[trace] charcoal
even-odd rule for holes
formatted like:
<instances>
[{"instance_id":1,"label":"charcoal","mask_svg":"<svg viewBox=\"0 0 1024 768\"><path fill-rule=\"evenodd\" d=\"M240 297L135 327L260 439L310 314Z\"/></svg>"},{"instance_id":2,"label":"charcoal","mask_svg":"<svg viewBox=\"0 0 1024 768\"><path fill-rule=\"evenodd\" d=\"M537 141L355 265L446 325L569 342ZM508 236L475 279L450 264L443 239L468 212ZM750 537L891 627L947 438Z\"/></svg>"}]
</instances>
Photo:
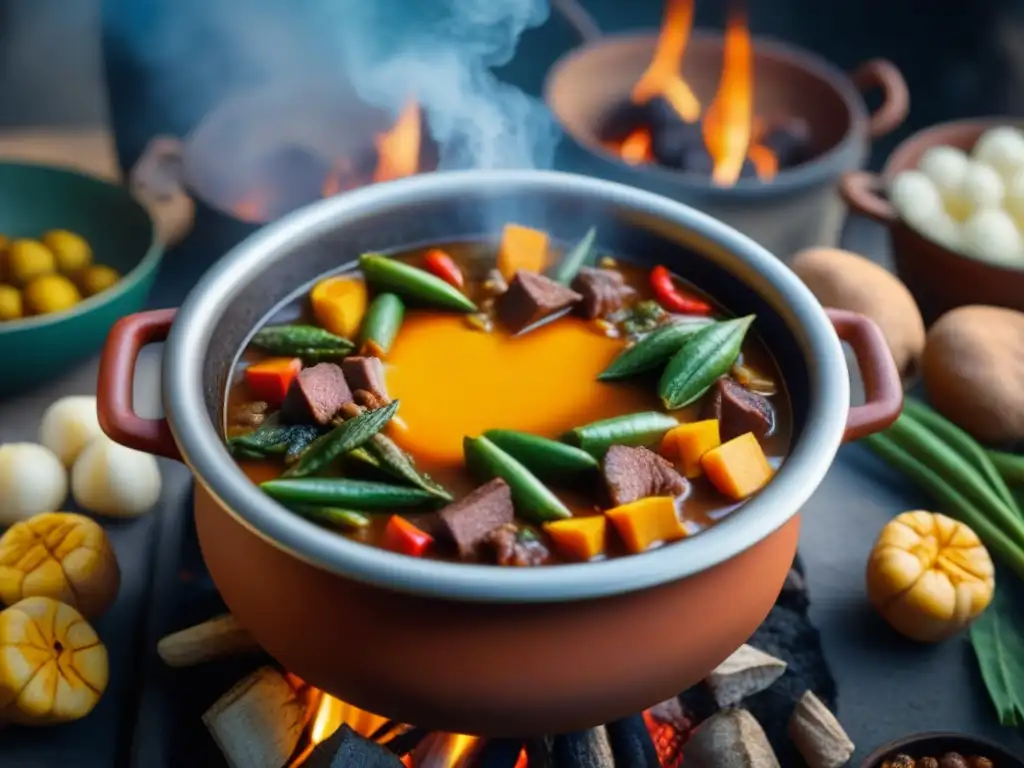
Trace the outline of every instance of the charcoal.
<instances>
[{"instance_id":1,"label":"charcoal","mask_svg":"<svg viewBox=\"0 0 1024 768\"><path fill-rule=\"evenodd\" d=\"M487 742L477 759L476 768L515 768L525 743L518 739L495 739Z\"/></svg>"},{"instance_id":2,"label":"charcoal","mask_svg":"<svg viewBox=\"0 0 1024 768\"><path fill-rule=\"evenodd\" d=\"M614 108L603 118L598 133L603 140L617 143L623 141L637 128L648 124L647 109L646 105L637 105L630 101L625 101Z\"/></svg>"},{"instance_id":3,"label":"charcoal","mask_svg":"<svg viewBox=\"0 0 1024 768\"><path fill-rule=\"evenodd\" d=\"M552 746L551 754L554 767L570 766L574 768L617 768L612 752L606 727L602 726L584 731L555 736Z\"/></svg>"},{"instance_id":4,"label":"charcoal","mask_svg":"<svg viewBox=\"0 0 1024 768\"><path fill-rule=\"evenodd\" d=\"M641 714L636 714L611 723L606 726L616 768L659 768L658 756L645 721Z\"/></svg>"},{"instance_id":5,"label":"charcoal","mask_svg":"<svg viewBox=\"0 0 1024 768\"><path fill-rule=\"evenodd\" d=\"M653 134L669 128L685 126L696 130L699 136L699 128L697 124L688 125L665 99L661 97L654 97L644 105L644 122L651 130Z\"/></svg>"},{"instance_id":6,"label":"charcoal","mask_svg":"<svg viewBox=\"0 0 1024 768\"><path fill-rule=\"evenodd\" d=\"M387 741L385 745L388 751L397 756L403 756L415 750L419 745L430 733L428 730L422 728L414 727L402 733Z\"/></svg>"},{"instance_id":7,"label":"charcoal","mask_svg":"<svg viewBox=\"0 0 1024 768\"><path fill-rule=\"evenodd\" d=\"M788 118L780 121L770 127L760 143L774 154L779 168L784 169L798 165L810 159L812 154L811 134L809 124L805 120L798 118Z\"/></svg>"},{"instance_id":8,"label":"charcoal","mask_svg":"<svg viewBox=\"0 0 1024 768\"><path fill-rule=\"evenodd\" d=\"M706 156L708 160L708 171L710 171L710 158L705 149L700 125L679 121L652 129L651 152L657 162L665 167L683 169L688 162L692 162L691 157Z\"/></svg>"},{"instance_id":9,"label":"charcoal","mask_svg":"<svg viewBox=\"0 0 1024 768\"><path fill-rule=\"evenodd\" d=\"M404 768L402 761L388 750L359 735L347 725L342 725L331 737L317 746L303 764L305 768Z\"/></svg>"}]
</instances>

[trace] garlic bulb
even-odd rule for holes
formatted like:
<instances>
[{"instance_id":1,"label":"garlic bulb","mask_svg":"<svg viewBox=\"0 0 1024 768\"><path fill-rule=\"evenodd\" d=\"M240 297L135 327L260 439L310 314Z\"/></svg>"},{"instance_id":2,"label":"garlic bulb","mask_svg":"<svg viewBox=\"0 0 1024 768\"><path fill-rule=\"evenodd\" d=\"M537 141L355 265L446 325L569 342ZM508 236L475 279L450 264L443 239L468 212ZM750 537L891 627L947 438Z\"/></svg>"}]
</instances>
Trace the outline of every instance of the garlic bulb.
<instances>
[{"instance_id":1,"label":"garlic bulb","mask_svg":"<svg viewBox=\"0 0 1024 768\"><path fill-rule=\"evenodd\" d=\"M161 478L157 462L153 456L121 446L103 435L95 439L81 452L72 469L71 478L72 495L81 507L96 514L120 517L134 517L144 514L157 502L161 491Z\"/></svg>"},{"instance_id":2,"label":"garlic bulb","mask_svg":"<svg viewBox=\"0 0 1024 768\"><path fill-rule=\"evenodd\" d=\"M1009 179L1018 171L1024 169L1024 134L1016 128L1008 126L1003 126L990 129L983 134L976 142L972 152L973 159L990 167L1000 174L1004 179Z\"/></svg>"},{"instance_id":3,"label":"garlic bulb","mask_svg":"<svg viewBox=\"0 0 1024 768\"><path fill-rule=\"evenodd\" d=\"M977 212L961 226L961 247L965 254L999 265L1010 266L1024 266L1024 240L1010 215L1002 209L988 209Z\"/></svg>"},{"instance_id":4,"label":"garlic bulb","mask_svg":"<svg viewBox=\"0 0 1024 768\"><path fill-rule=\"evenodd\" d=\"M989 166L972 161L966 167L959 192L959 197L953 207L946 206L952 216L962 221L978 211L999 207L1002 203L1005 192L1005 185L998 172Z\"/></svg>"},{"instance_id":5,"label":"garlic bulb","mask_svg":"<svg viewBox=\"0 0 1024 768\"><path fill-rule=\"evenodd\" d=\"M70 468L79 454L90 441L102 434L97 415L96 397L90 396L69 396L56 401L44 412L39 431L39 442L54 452L65 466Z\"/></svg>"},{"instance_id":6,"label":"garlic bulb","mask_svg":"<svg viewBox=\"0 0 1024 768\"><path fill-rule=\"evenodd\" d=\"M899 173L894 179L889 190L889 197L900 216L916 230L946 247L955 248L959 242L959 231L958 224L949 214L934 182L922 171L912 170Z\"/></svg>"},{"instance_id":7,"label":"garlic bulb","mask_svg":"<svg viewBox=\"0 0 1024 768\"><path fill-rule=\"evenodd\" d=\"M67 473L57 456L49 449L41 445L29 443L13 443L0 446L0 525L9 525L43 512L61 510L67 495Z\"/></svg>"},{"instance_id":8,"label":"garlic bulb","mask_svg":"<svg viewBox=\"0 0 1024 768\"><path fill-rule=\"evenodd\" d=\"M935 186L947 208L952 204L959 200L964 179L970 161L966 153L954 147L946 146L936 146L928 148L922 155L917 168L926 175Z\"/></svg>"}]
</instances>

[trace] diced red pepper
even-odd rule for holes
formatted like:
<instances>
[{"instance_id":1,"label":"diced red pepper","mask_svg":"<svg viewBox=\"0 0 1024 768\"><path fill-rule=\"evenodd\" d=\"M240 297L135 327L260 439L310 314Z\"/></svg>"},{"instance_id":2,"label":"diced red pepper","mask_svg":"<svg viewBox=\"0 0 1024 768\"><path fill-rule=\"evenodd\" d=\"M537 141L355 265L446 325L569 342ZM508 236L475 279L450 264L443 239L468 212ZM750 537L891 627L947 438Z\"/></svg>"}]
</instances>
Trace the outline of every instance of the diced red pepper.
<instances>
[{"instance_id":1,"label":"diced red pepper","mask_svg":"<svg viewBox=\"0 0 1024 768\"><path fill-rule=\"evenodd\" d=\"M709 304L699 299L687 295L678 289L675 284L672 275L666 267L659 265L652 269L650 276L650 282L657 301L666 310L673 313L692 314L708 314L713 310Z\"/></svg>"},{"instance_id":2,"label":"diced red pepper","mask_svg":"<svg viewBox=\"0 0 1024 768\"><path fill-rule=\"evenodd\" d=\"M451 256L442 250L437 248L428 250L424 257L425 265L428 271L455 287L461 289L464 285L465 280L462 272Z\"/></svg>"},{"instance_id":3,"label":"diced red pepper","mask_svg":"<svg viewBox=\"0 0 1024 768\"><path fill-rule=\"evenodd\" d=\"M245 367L244 376L246 385L251 395L256 399L266 401L270 407L279 407L283 402L291 384L302 368L302 361L298 358L269 358Z\"/></svg>"},{"instance_id":4,"label":"diced red pepper","mask_svg":"<svg viewBox=\"0 0 1024 768\"><path fill-rule=\"evenodd\" d=\"M399 553L415 557L422 556L435 539L400 516L394 514L388 521L383 532L382 541L383 548Z\"/></svg>"}]
</instances>

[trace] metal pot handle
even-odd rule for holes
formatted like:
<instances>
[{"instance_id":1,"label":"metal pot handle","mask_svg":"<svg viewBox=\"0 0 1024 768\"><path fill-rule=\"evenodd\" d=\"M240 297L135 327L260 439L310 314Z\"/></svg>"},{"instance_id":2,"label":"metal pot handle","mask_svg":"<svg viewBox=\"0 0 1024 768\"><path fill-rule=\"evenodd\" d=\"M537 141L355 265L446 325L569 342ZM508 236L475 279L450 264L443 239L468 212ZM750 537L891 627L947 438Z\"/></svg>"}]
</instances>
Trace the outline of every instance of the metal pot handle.
<instances>
[{"instance_id":1,"label":"metal pot handle","mask_svg":"<svg viewBox=\"0 0 1024 768\"><path fill-rule=\"evenodd\" d=\"M169 136L157 136L150 140L128 175L128 184L132 193L147 209L155 221L161 241L169 246L175 245L185 238L192 228L195 212L194 202L186 190L184 179L184 144L180 139Z\"/></svg>"},{"instance_id":2,"label":"metal pot handle","mask_svg":"<svg viewBox=\"0 0 1024 768\"><path fill-rule=\"evenodd\" d=\"M883 93L883 104L870 116L868 131L870 138L878 138L887 134L899 127L906 118L909 111L909 90L906 82L897 66L887 59L878 58L864 62L850 75L856 88L862 92L878 87Z\"/></svg>"},{"instance_id":3,"label":"metal pot handle","mask_svg":"<svg viewBox=\"0 0 1024 768\"><path fill-rule=\"evenodd\" d=\"M595 19L578 0L552 0L551 6L573 29L585 44L600 39L603 34Z\"/></svg>"},{"instance_id":4,"label":"metal pot handle","mask_svg":"<svg viewBox=\"0 0 1024 768\"><path fill-rule=\"evenodd\" d=\"M856 357L863 381L866 395L864 405L850 407L843 442L851 442L884 429L891 425L900 415L903 402L903 390L901 378L883 333L877 324L866 316L847 310L825 309L840 339L850 345Z\"/></svg>"},{"instance_id":5,"label":"metal pot handle","mask_svg":"<svg viewBox=\"0 0 1024 768\"><path fill-rule=\"evenodd\" d=\"M881 195L880 191L884 186L881 177L868 171L848 171L841 176L839 184L839 193L844 202L853 212L867 217L883 225L891 225L899 219L898 213L890 201Z\"/></svg>"},{"instance_id":6,"label":"metal pot handle","mask_svg":"<svg viewBox=\"0 0 1024 768\"><path fill-rule=\"evenodd\" d=\"M144 419L135 413L133 404L135 367L142 347L167 339L177 309L162 309L133 314L120 319L111 329L103 349L99 369L97 395L97 407L100 426L107 435L116 442L132 449L180 461L182 459L166 419Z\"/></svg>"}]
</instances>

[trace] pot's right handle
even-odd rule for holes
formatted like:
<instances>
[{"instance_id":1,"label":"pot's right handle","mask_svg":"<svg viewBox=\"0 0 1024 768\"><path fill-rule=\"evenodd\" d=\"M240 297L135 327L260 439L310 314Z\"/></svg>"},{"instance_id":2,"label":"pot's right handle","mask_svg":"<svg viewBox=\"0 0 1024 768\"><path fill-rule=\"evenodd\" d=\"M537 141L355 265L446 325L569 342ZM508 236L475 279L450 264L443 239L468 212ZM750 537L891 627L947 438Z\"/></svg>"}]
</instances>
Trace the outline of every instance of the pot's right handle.
<instances>
[{"instance_id":1,"label":"pot's right handle","mask_svg":"<svg viewBox=\"0 0 1024 768\"><path fill-rule=\"evenodd\" d=\"M868 171L847 171L841 176L839 184L839 193L844 202L852 211L885 225L889 225L897 221L899 216L892 203L881 194L884 184L880 176Z\"/></svg>"},{"instance_id":2,"label":"pot's right handle","mask_svg":"<svg viewBox=\"0 0 1024 768\"><path fill-rule=\"evenodd\" d=\"M97 394L97 407L100 426L111 439L124 446L151 454L181 461L181 456L166 419L145 419L135 413L133 404L135 368L139 354L145 345L166 340L176 313L176 309L164 309L131 314L119 320L109 332L100 361Z\"/></svg>"},{"instance_id":3,"label":"pot's right handle","mask_svg":"<svg viewBox=\"0 0 1024 768\"><path fill-rule=\"evenodd\" d=\"M906 118L909 111L909 90L906 82L897 66L887 59L878 58L864 62L851 75L854 85L862 92L877 87L882 91L883 103L870 117L868 131L870 138L876 138L886 135L901 125Z\"/></svg>"},{"instance_id":4,"label":"pot's right handle","mask_svg":"<svg viewBox=\"0 0 1024 768\"><path fill-rule=\"evenodd\" d=\"M132 193L146 208L154 220L161 242L168 246L175 245L185 238L191 230L195 214L195 204L187 191L184 179L184 161L185 145L180 139L170 136L156 136L147 144L138 160L128 173L128 184Z\"/></svg>"},{"instance_id":5,"label":"pot's right handle","mask_svg":"<svg viewBox=\"0 0 1024 768\"><path fill-rule=\"evenodd\" d=\"M864 384L865 394L865 404L850 407L843 442L851 442L885 429L899 417L903 403L903 389L900 375L883 333L877 324L866 316L846 310L825 309L840 339L849 344L855 354Z\"/></svg>"}]
</instances>

